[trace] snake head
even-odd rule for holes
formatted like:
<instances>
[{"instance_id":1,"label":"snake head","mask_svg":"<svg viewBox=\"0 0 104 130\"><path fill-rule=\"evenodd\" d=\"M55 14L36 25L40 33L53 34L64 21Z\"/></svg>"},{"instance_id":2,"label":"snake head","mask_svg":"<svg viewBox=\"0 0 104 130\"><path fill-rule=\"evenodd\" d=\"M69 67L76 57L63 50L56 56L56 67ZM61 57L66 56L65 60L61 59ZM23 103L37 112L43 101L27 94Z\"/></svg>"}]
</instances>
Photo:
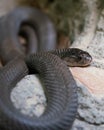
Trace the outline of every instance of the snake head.
<instances>
[{"instance_id":1,"label":"snake head","mask_svg":"<svg viewBox=\"0 0 104 130\"><path fill-rule=\"evenodd\" d=\"M92 59L91 55L87 52L77 48L70 48L69 52L69 56L67 52L67 56L62 59L66 62L67 62L67 65L70 66L77 67L75 66L80 67L84 67L90 65L90 64L92 60Z\"/></svg>"}]
</instances>

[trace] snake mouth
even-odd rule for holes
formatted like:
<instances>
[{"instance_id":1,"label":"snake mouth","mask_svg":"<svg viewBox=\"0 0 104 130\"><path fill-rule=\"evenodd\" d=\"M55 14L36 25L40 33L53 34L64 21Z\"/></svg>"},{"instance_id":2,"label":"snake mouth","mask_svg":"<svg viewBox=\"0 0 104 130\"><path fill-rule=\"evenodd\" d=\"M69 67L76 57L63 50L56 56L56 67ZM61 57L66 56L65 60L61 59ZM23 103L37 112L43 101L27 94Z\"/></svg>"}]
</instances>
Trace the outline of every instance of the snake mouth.
<instances>
[{"instance_id":1,"label":"snake mouth","mask_svg":"<svg viewBox=\"0 0 104 130\"><path fill-rule=\"evenodd\" d=\"M92 56L87 52L83 51L81 55L80 53L79 60L80 58L79 62L81 65L82 66L89 66L91 64L92 60Z\"/></svg>"}]
</instances>

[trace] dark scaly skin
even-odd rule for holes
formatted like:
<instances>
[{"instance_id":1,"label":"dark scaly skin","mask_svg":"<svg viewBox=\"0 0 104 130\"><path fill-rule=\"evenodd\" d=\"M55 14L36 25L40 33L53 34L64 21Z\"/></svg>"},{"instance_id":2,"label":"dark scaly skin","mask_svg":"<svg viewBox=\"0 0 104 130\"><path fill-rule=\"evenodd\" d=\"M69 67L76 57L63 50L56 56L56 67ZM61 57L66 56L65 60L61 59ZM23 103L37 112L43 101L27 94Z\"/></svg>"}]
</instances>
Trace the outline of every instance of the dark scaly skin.
<instances>
[{"instance_id":1,"label":"dark scaly skin","mask_svg":"<svg viewBox=\"0 0 104 130\"><path fill-rule=\"evenodd\" d=\"M12 60L16 55L17 55L21 53L22 57L24 55L21 49L21 44L17 44L19 43L19 41L17 37L20 30L20 27L23 25L28 25L34 29L37 36L38 42L38 51L43 50L41 51L51 50L56 48L56 41L57 43L56 36L56 31L53 24L52 23L48 17L48 16L43 13L37 9L35 9L27 7L21 7L14 10L10 13L5 16L2 17L0 21L0 42L4 43L0 45L0 55L3 62L8 62L10 60L10 56ZM10 55L10 54L13 50L14 55ZM12 43L8 45L8 43ZM18 54L16 53L17 51L18 53ZM15 47L15 52L14 50Z\"/></svg>"},{"instance_id":2,"label":"dark scaly skin","mask_svg":"<svg viewBox=\"0 0 104 130\"><path fill-rule=\"evenodd\" d=\"M77 109L77 87L72 75L65 64L64 63L60 58L65 59L67 56L67 61L70 61L71 56L75 59L73 61L74 67L78 61L80 60L79 66L80 64L80 67L83 62L86 66L91 59L92 58L86 58L86 56L90 56L88 54L84 52L85 57L83 61L81 58L79 58L75 61L77 54L81 55L78 57L82 57L83 51L78 49L72 49L60 50L48 52L39 53L26 57L24 56L24 52L21 52L21 45L19 44L18 37L16 31L17 29L19 32L19 26L17 26L18 22L18 18L19 16L21 18L23 14L21 12L18 17L16 17L18 13L18 11L17 10L17 14L12 13L6 17L2 19L1 18L0 26L1 28L0 33L3 37L0 37L0 55L2 59L6 65L0 70L0 87L2 87L1 91L0 92L0 114L1 120L0 124L1 128L8 130L69 130L71 127L76 115ZM12 89L21 78L28 74L28 70L30 74L33 73L38 72L43 80L44 85L46 89L47 105L46 109L44 113L41 117L37 118L31 118L21 114L13 105L10 99L10 93ZM17 28L12 27L12 26L15 20L16 27ZM28 14L27 8L26 10L26 15L30 15L31 13ZM28 35L28 39L33 36L34 35ZM45 47L46 50L42 49L44 51L48 50L49 46L48 48ZM29 28L26 28L25 32L27 35L26 31L27 29L28 32ZM10 25L10 21L13 19L12 23ZM8 27L8 30L5 30L6 27ZM85 59L89 59L87 60L85 64ZM9 21L6 20L10 17ZM29 9L29 12L31 12L31 9ZM50 49L54 49L54 46L53 48L51 47ZM41 41L39 44L40 44L41 47ZM17 22L15 19L17 18ZM8 47L5 45L9 45ZM33 16L33 11L32 14ZM41 51L40 47L39 48Z\"/></svg>"},{"instance_id":3,"label":"dark scaly skin","mask_svg":"<svg viewBox=\"0 0 104 130\"><path fill-rule=\"evenodd\" d=\"M17 58L8 63L1 71L0 74L0 83L1 81L0 87L2 87L1 91L0 92L0 116L2 121L0 122L0 126L1 126L7 130L61 130L69 130L71 127L77 111L77 95L76 93L77 89L76 84L70 72L66 66L60 58L54 55L46 53L38 53L38 54L30 56L31 57L26 58L26 63L29 69L30 73L32 69L32 73L36 72L37 71L43 81L46 90L47 104L46 110L42 116L38 118L31 118L27 116L23 115L15 108L11 102L10 97L10 93L12 89L16 84L23 76L27 74L26 66L25 65L23 61L23 60Z\"/></svg>"}]
</instances>

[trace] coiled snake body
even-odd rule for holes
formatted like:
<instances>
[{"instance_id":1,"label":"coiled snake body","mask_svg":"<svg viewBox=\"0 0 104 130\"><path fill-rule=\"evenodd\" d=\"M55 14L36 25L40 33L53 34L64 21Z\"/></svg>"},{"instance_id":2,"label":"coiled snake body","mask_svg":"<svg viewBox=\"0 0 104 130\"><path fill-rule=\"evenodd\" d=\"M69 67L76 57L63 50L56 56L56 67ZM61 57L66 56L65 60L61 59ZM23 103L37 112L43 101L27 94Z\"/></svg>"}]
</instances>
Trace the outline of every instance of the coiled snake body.
<instances>
[{"instance_id":1,"label":"coiled snake body","mask_svg":"<svg viewBox=\"0 0 104 130\"><path fill-rule=\"evenodd\" d=\"M56 48L56 32L53 25L47 16L43 13L38 10L25 7L21 7L14 10L10 13L0 19L0 55L2 62L5 66L0 69L0 123L0 127L7 130L69 130L71 127L76 115L77 109L77 87L72 75L66 65L67 64L71 66L84 66L88 65L91 61L91 57L88 53L76 48L66 49L61 50L49 51ZM23 115L14 107L10 99L10 94L12 89L16 84L21 79L26 75L30 73L36 73L38 72L46 88L47 106L45 111L43 115L38 118L34 118ZM21 44L19 44L18 36L20 29L23 25L24 26L22 30L26 36L28 40L28 49L27 55L23 52ZM29 54L37 51L45 51L31 55Z\"/></svg>"}]
</instances>

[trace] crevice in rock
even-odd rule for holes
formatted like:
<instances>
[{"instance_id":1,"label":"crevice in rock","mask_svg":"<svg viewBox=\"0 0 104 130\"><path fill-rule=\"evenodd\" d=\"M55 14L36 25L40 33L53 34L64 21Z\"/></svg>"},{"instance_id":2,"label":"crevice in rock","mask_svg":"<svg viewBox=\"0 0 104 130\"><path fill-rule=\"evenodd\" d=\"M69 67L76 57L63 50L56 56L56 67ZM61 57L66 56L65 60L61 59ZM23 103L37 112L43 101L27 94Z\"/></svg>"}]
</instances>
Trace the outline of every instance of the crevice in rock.
<instances>
[{"instance_id":1,"label":"crevice in rock","mask_svg":"<svg viewBox=\"0 0 104 130\"><path fill-rule=\"evenodd\" d=\"M104 125L104 123L98 124L94 122L95 123L92 123L88 121L87 121L82 117L81 117L78 115L77 119L81 121L83 121L91 125L97 126Z\"/></svg>"}]
</instances>

